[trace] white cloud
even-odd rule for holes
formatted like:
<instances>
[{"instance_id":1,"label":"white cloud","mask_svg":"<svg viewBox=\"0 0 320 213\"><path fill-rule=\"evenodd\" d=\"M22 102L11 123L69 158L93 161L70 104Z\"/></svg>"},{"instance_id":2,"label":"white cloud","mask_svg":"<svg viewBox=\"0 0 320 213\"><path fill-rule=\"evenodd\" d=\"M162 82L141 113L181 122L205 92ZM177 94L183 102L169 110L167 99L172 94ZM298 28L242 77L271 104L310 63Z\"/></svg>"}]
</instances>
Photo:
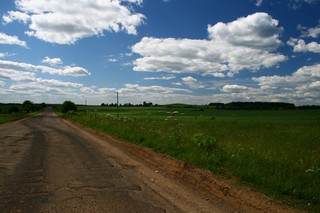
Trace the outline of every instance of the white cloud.
<instances>
[{"instance_id":1,"label":"white cloud","mask_svg":"<svg viewBox=\"0 0 320 213\"><path fill-rule=\"evenodd\" d=\"M263 0L256 0L256 5L257 7L262 6L263 2Z\"/></svg>"},{"instance_id":2,"label":"white cloud","mask_svg":"<svg viewBox=\"0 0 320 213\"><path fill-rule=\"evenodd\" d=\"M45 1L31 0L16 0L15 2L16 6L19 11L9 11L8 14L3 16L4 22L9 23L15 20L21 21L26 24L28 24L29 30L26 34L51 43L66 44L73 44L78 40L84 38L97 35L103 35L104 31L115 31L113 32L125 31L129 34L135 35L137 32L136 28L143 23L145 16L138 13L132 13L129 8L121 4L123 2L119 0L110 0L98 1L84 0L80 1L76 0L72 0L68 1L67 6L65 0L49 0ZM141 4L143 0L129 0L130 3Z\"/></svg>"},{"instance_id":3,"label":"white cloud","mask_svg":"<svg viewBox=\"0 0 320 213\"><path fill-rule=\"evenodd\" d=\"M144 80L171 80L176 78L176 76L172 75L167 75L169 76L155 77L145 77Z\"/></svg>"},{"instance_id":4,"label":"white cloud","mask_svg":"<svg viewBox=\"0 0 320 213\"><path fill-rule=\"evenodd\" d=\"M61 70L62 71L58 70L57 74L63 75L78 76L83 76L90 75L90 74L85 68L79 67L65 66L67 67L65 67Z\"/></svg>"},{"instance_id":5,"label":"white cloud","mask_svg":"<svg viewBox=\"0 0 320 213\"><path fill-rule=\"evenodd\" d=\"M9 53L4 53L0 52L0 58L3 58L7 56L8 54Z\"/></svg>"},{"instance_id":6,"label":"white cloud","mask_svg":"<svg viewBox=\"0 0 320 213\"><path fill-rule=\"evenodd\" d=\"M221 91L229 93L240 93L244 91L248 90L248 87L234 84L232 85L228 84L224 86L223 87L221 90Z\"/></svg>"},{"instance_id":7,"label":"white cloud","mask_svg":"<svg viewBox=\"0 0 320 213\"><path fill-rule=\"evenodd\" d=\"M310 66L303 66L291 75L283 76L265 76L253 78L251 80L232 82L230 81L218 82L217 87L209 89L216 91L211 95L200 95L195 93L191 90L173 87L159 86L148 86L136 84L126 84L118 88L99 88L92 86L86 86L80 83L68 82L52 79L47 79L37 78L34 72L23 72L1 69L0 80L0 84L11 78L13 85L8 80L8 87L2 83L1 94L4 99L9 102L15 100L15 97L20 97L19 101L29 99L40 102L61 103L65 100L70 98L77 103L83 103L86 99L91 104L99 104L102 102L115 103L116 99L116 91L120 91L120 99L121 103L141 103L145 101L163 104L172 103L204 104L212 102L253 101L273 101L290 102L301 105L306 104L320 104L319 98L320 94L320 64ZM187 82L199 83L197 79L188 76L182 79ZM176 86L182 86L182 82L174 83L172 84Z\"/></svg>"},{"instance_id":8,"label":"white cloud","mask_svg":"<svg viewBox=\"0 0 320 213\"><path fill-rule=\"evenodd\" d=\"M316 42L314 42L306 43L304 40L300 39L290 38L290 40L286 43L289 45L294 47L293 51L296 52L307 52L320 53L320 44Z\"/></svg>"},{"instance_id":9,"label":"white cloud","mask_svg":"<svg viewBox=\"0 0 320 213\"><path fill-rule=\"evenodd\" d=\"M316 3L320 1L318 0L290 0L288 4L289 7L295 10L300 8L302 7L304 3L309 4L316 4Z\"/></svg>"},{"instance_id":10,"label":"white cloud","mask_svg":"<svg viewBox=\"0 0 320 213\"><path fill-rule=\"evenodd\" d=\"M307 34L305 34L309 37L316 38L318 38L320 34L320 25L317 26L313 28L311 28L307 30Z\"/></svg>"},{"instance_id":11,"label":"white cloud","mask_svg":"<svg viewBox=\"0 0 320 213\"><path fill-rule=\"evenodd\" d=\"M309 4L313 4L319 1L317 0L303 0L304 2Z\"/></svg>"},{"instance_id":12,"label":"white cloud","mask_svg":"<svg viewBox=\"0 0 320 213\"><path fill-rule=\"evenodd\" d=\"M209 37L214 40L216 40L230 44L233 46L238 46L252 48L260 50L268 50L268 51L276 49L281 43L279 36L283 29L284 28L278 27L278 20L272 19L272 17L266 13L256 13L245 17L240 18L237 20L226 24L221 22L220 22L213 26L208 26Z\"/></svg>"},{"instance_id":13,"label":"white cloud","mask_svg":"<svg viewBox=\"0 0 320 213\"><path fill-rule=\"evenodd\" d=\"M36 78L36 76L34 72L23 72L10 69L0 68L0 79L16 81L34 81Z\"/></svg>"},{"instance_id":14,"label":"white cloud","mask_svg":"<svg viewBox=\"0 0 320 213\"><path fill-rule=\"evenodd\" d=\"M46 63L52 65L56 65L63 64L62 60L59 58L49 58L47 55L42 61L42 63Z\"/></svg>"},{"instance_id":15,"label":"white cloud","mask_svg":"<svg viewBox=\"0 0 320 213\"><path fill-rule=\"evenodd\" d=\"M25 90L33 88L40 88L38 89L46 88L46 90L49 90L55 88L79 88L83 87L83 84L76 83L70 82L66 82L53 79L48 79L36 78L35 80L31 82L21 83L15 84L10 87L10 89L19 90Z\"/></svg>"},{"instance_id":16,"label":"white cloud","mask_svg":"<svg viewBox=\"0 0 320 213\"><path fill-rule=\"evenodd\" d=\"M177 86L182 86L182 83L180 82L175 82L171 84Z\"/></svg>"},{"instance_id":17,"label":"white cloud","mask_svg":"<svg viewBox=\"0 0 320 213\"><path fill-rule=\"evenodd\" d=\"M63 68L54 68L45 66L28 64L29 63L23 63L10 61L0 60L0 69L7 69L19 71L37 72L38 71L45 73L67 76L74 76L74 77L90 75L90 71L89 73L85 68L80 67L76 67L66 66Z\"/></svg>"},{"instance_id":18,"label":"white cloud","mask_svg":"<svg viewBox=\"0 0 320 213\"><path fill-rule=\"evenodd\" d=\"M256 13L229 23L218 23L213 26L208 25L209 40L178 39L172 38L159 38L145 37L138 43L132 47L132 52L142 55L142 57L135 60L133 70L138 71L181 73L201 73L204 75L212 75L216 77L232 76L242 70L246 70L257 71L265 67L267 68L275 66L287 59L284 55L274 52L281 43L279 36L283 29L278 26L278 21L272 18L267 13Z\"/></svg>"},{"instance_id":19,"label":"white cloud","mask_svg":"<svg viewBox=\"0 0 320 213\"><path fill-rule=\"evenodd\" d=\"M183 83L184 84L191 88L192 89L196 89L203 88L206 86L202 84L203 83L198 82L198 80L190 76L188 76L186 77L181 78L181 79Z\"/></svg>"},{"instance_id":20,"label":"white cloud","mask_svg":"<svg viewBox=\"0 0 320 213\"><path fill-rule=\"evenodd\" d=\"M317 25L317 26L313 28L309 28L308 30L308 28L301 25L297 25L299 26L297 28L301 31L302 35L301 37L305 37L318 38L320 34L320 24Z\"/></svg>"},{"instance_id":21,"label":"white cloud","mask_svg":"<svg viewBox=\"0 0 320 213\"><path fill-rule=\"evenodd\" d=\"M25 41L21 41L17 36L10 36L0 32L0 44L2 44L17 45L27 48L27 43Z\"/></svg>"},{"instance_id":22,"label":"white cloud","mask_svg":"<svg viewBox=\"0 0 320 213\"><path fill-rule=\"evenodd\" d=\"M143 0L122 0L120 1L127 2L139 5L141 6L143 2Z\"/></svg>"},{"instance_id":23,"label":"white cloud","mask_svg":"<svg viewBox=\"0 0 320 213\"><path fill-rule=\"evenodd\" d=\"M109 58L108 61L110 62L114 62L112 63L118 62L118 59L114 58Z\"/></svg>"},{"instance_id":24,"label":"white cloud","mask_svg":"<svg viewBox=\"0 0 320 213\"><path fill-rule=\"evenodd\" d=\"M273 93L280 92L285 92L292 93L288 96L293 96L297 95L302 96L308 92L312 92L310 89L318 85L318 83L320 80L320 64L309 66L305 66L299 69L291 75L283 76L264 76L253 78L254 81L258 82L261 88L269 91ZM320 94L320 91L317 93L313 93L317 98Z\"/></svg>"},{"instance_id":25,"label":"white cloud","mask_svg":"<svg viewBox=\"0 0 320 213\"><path fill-rule=\"evenodd\" d=\"M29 20L30 22L30 16L28 14L17 11L9 11L8 14L3 16L4 23L7 24L15 20L17 20L23 22L25 25Z\"/></svg>"},{"instance_id":26,"label":"white cloud","mask_svg":"<svg viewBox=\"0 0 320 213\"><path fill-rule=\"evenodd\" d=\"M167 94L177 92L191 93L191 91L186 89L177 88L158 86L155 85L151 86L143 86L136 84L125 84L125 89L130 89L131 92L142 92L145 94L151 94L149 93L155 94L159 94L159 93L163 94ZM123 89L120 90L121 92Z\"/></svg>"}]
</instances>

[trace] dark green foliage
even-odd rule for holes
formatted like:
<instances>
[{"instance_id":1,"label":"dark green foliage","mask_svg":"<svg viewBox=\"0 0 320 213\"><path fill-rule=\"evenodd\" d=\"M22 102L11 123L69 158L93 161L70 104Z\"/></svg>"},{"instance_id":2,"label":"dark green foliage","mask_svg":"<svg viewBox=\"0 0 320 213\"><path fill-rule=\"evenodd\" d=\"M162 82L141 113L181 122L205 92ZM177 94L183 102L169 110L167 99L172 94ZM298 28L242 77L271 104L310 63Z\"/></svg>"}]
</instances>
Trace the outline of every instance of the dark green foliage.
<instances>
[{"instance_id":1,"label":"dark green foliage","mask_svg":"<svg viewBox=\"0 0 320 213\"><path fill-rule=\"evenodd\" d=\"M35 111L35 107L33 103L31 101L27 100L23 102L22 107L22 111L27 113Z\"/></svg>"},{"instance_id":2,"label":"dark green foliage","mask_svg":"<svg viewBox=\"0 0 320 213\"><path fill-rule=\"evenodd\" d=\"M71 101L66 101L62 104L61 108L61 112L64 113L66 113L70 111L76 111L78 110L76 104Z\"/></svg>"},{"instance_id":3,"label":"dark green foliage","mask_svg":"<svg viewBox=\"0 0 320 213\"><path fill-rule=\"evenodd\" d=\"M19 112L19 108L16 106L11 106L10 108L9 106L8 112L11 113L18 113Z\"/></svg>"}]
</instances>

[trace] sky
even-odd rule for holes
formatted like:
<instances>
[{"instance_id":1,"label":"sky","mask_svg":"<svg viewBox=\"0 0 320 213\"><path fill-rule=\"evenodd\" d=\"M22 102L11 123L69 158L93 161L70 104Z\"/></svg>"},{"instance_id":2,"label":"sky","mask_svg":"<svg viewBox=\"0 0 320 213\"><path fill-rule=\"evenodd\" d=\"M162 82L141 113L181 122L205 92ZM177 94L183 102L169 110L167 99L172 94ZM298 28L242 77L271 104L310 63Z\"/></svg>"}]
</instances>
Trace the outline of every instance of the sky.
<instances>
[{"instance_id":1,"label":"sky","mask_svg":"<svg viewBox=\"0 0 320 213\"><path fill-rule=\"evenodd\" d=\"M38 103L61 103L67 100L80 104L100 105L102 103L115 103L117 90L119 94L119 103L141 104L145 101L157 104L182 103L191 104L227 103L237 101L260 101L293 103L297 105L320 105L320 0L157 0L1 0L0 8L0 103L22 103L25 99Z\"/></svg>"}]
</instances>

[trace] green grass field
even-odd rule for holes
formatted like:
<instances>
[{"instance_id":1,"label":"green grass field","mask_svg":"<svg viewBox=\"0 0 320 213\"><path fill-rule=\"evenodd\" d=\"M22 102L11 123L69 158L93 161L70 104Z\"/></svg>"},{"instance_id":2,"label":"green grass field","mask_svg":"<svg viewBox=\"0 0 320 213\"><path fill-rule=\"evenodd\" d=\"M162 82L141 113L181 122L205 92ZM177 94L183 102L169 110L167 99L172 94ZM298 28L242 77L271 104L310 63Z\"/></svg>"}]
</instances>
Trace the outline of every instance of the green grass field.
<instances>
[{"instance_id":1,"label":"green grass field","mask_svg":"<svg viewBox=\"0 0 320 213\"><path fill-rule=\"evenodd\" d=\"M17 103L17 105L12 104L8 105L10 104L6 105L0 105L0 124L9 122L13 121L26 117L24 113L9 113L10 110L9 109L14 106L15 107L20 108L20 107Z\"/></svg>"},{"instance_id":2,"label":"green grass field","mask_svg":"<svg viewBox=\"0 0 320 213\"><path fill-rule=\"evenodd\" d=\"M79 113L66 115L69 118L95 129L108 133L132 143L140 144L154 149L159 152L164 153L227 177L236 177L240 180L274 197L282 199L294 206L298 206L311 211L320 211L320 110L280 110L276 111L244 110L220 110L200 108L146 107L119 107L119 119L116 107L105 107L79 106Z\"/></svg>"}]
</instances>

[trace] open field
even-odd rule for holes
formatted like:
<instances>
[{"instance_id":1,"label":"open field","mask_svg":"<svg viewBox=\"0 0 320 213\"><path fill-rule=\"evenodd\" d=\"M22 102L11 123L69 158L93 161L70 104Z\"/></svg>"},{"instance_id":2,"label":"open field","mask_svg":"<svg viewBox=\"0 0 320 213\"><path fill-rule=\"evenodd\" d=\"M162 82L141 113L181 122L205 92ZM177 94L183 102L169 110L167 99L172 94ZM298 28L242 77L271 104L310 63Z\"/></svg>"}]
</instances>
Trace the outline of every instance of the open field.
<instances>
[{"instance_id":1,"label":"open field","mask_svg":"<svg viewBox=\"0 0 320 213\"><path fill-rule=\"evenodd\" d=\"M159 152L164 153L227 177L235 177L274 197L280 198L296 206L315 211L320 210L320 122L320 110L289 110L283 111L221 110L198 108L139 107L119 107L119 119L116 107L102 107L84 106L79 108L79 113L66 115L67 117L95 129L108 133L125 140L152 148Z\"/></svg>"}]
</instances>

